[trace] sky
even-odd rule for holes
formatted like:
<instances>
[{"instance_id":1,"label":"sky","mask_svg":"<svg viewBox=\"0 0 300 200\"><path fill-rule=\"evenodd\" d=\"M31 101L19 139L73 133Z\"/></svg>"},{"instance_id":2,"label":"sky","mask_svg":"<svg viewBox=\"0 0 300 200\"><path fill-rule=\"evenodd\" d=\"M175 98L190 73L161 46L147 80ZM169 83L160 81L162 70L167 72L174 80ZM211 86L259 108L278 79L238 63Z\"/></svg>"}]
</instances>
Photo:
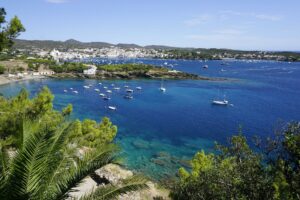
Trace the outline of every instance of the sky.
<instances>
[{"instance_id":1,"label":"sky","mask_svg":"<svg viewBox=\"0 0 300 200\"><path fill-rule=\"evenodd\" d=\"M20 18L27 31L21 34L19 38L24 39L47 40L61 40L74 39L85 42L96 41L115 43L133 43L141 45L164 45L182 47L213 48L225 48L249 50L285 50L300 51L300 0L0 0L0 6L6 9L8 19L16 15Z\"/></svg>"}]
</instances>

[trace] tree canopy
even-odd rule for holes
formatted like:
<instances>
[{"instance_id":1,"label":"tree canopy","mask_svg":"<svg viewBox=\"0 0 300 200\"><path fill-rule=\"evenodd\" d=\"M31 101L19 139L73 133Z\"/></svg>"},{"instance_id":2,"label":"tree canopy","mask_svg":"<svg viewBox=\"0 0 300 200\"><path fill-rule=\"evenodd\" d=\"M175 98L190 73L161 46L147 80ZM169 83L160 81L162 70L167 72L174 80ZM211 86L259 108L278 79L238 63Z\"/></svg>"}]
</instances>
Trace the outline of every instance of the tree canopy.
<instances>
[{"instance_id":1,"label":"tree canopy","mask_svg":"<svg viewBox=\"0 0 300 200\"><path fill-rule=\"evenodd\" d=\"M6 14L6 12L4 8L0 8L0 51L1 53L4 49L12 47L13 43L13 40L18 37L20 33L25 31L25 29L20 20L17 16L14 16L8 23L5 18Z\"/></svg>"},{"instance_id":2,"label":"tree canopy","mask_svg":"<svg viewBox=\"0 0 300 200\"><path fill-rule=\"evenodd\" d=\"M179 168L179 173L180 181L174 186L171 196L175 199L191 199L189 200L213 199L300 199L300 123L290 123L281 133L266 141L256 140L257 151L254 151L249 145L246 138L241 134L230 138L229 145L216 145L217 152L215 154L202 151L198 152L191 161L191 169L187 170L183 168Z\"/></svg>"},{"instance_id":3,"label":"tree canopy","mask_svg":"<svg viewBox=\"0 0 300 200\"><path fill-rule=\"evenodd\" d=\"M0 97L0 199L47 199L51 200L62 199L67 199L71 191L75 187L87 176L91 174L97 180L103 180L93 171L107 164L119 162L118 156L119 147L112 142L115 137L117 132L117 128L108 118L104 118L100 123L87 119L82 122L78 120L72 121L68 117L72 112L73 108L70 104L60 111L53 110L53 101L54 97L48 88L44 86L35 98L30 99L27 91L23 89L16 97L10 98ZM135 175L116 185L109 184L104 187L98 187L94 193L85 195L85 199L115 199L118 195L147 187L145 178L139 175Z\"/></svg>"}]
</instances>

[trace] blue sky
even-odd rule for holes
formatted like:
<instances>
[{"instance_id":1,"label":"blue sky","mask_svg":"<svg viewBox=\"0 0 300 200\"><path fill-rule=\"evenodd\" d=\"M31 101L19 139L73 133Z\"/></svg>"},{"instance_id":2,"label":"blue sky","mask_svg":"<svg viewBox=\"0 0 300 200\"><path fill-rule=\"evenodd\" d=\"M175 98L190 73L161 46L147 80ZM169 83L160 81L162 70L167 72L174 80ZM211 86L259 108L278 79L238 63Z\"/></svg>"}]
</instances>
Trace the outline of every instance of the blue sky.
<instances>
[{"instance_id":1,"label":"blue sky","mask_svg":"<svg viewBox=\"0 0 300 200\"><path fill-rule=\"evenodd\" d=\"M113 43L135 43L141 45L155 44L186 47L221 48L270 50L300 50L300 0L174 0L2 0L0 6L5 7L9 17L16 15L21 19L27 31L19 37L23 39L37 39L66 40L71 38L82 41L101 41Z\"/></svg>"}]
</instances>

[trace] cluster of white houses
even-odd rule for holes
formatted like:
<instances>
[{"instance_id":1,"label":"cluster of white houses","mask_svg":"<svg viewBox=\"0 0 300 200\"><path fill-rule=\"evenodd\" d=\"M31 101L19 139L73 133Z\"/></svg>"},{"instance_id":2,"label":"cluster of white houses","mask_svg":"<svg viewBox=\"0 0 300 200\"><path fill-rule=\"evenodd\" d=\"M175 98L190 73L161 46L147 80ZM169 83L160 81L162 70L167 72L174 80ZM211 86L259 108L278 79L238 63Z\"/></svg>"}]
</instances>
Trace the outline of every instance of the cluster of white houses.
<instances>
[{"instance_id":1,"label":"cluster of white houses","mask_svg":"<svg viewBox=\"0 0 300 200\"><path fill-rule=\"evenodd\" d=\"M34 72L19 72L15 74L8 73L10 74L6 75L10 78L22 78L28 76L44 76L51 75L55 74L55 72L51 70L40 70L42 71Z\"/></svg>"},{"instance_id":2,"label":"cluster of white houses","mask_svg":"<svg viewBox=\"0 0 300 200\"><path fill-rule=\"evenodd\" d=\"M97 67L94 65L86 65L90 68L88 69L83 71L83 74L88 75L95 75L97 70Z\"/></svg>"}]
</instances>

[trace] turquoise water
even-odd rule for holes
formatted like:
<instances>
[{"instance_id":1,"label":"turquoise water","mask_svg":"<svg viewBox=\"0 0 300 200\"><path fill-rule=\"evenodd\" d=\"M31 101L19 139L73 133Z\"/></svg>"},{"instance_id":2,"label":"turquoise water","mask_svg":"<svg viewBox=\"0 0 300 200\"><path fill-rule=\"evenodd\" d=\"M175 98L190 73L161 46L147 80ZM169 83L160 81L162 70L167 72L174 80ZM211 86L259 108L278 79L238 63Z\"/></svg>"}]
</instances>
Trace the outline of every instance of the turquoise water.
<instances>
[{"instance_id":1,"label":"turquoise water","mask_svg":"<svg viewBox=\"0 0 300 200\"><path fill-rule=\"evenodd\" d=\"M164 94L158 90L161 84L159 80L106 81L88 80L53 80L49 79L14 83L0 87L0 92L7 96L15 95L23 87L27 88L34 96L43 86L47 85L55 95L54 107L60 109L69 103L73 104L74 110L73 117L81 119L90 118L98 121L104 116L108 116L118 127L118 134L116 141L123 147L125 158L125 163L128 168L145 173L155 178L165 178L175 173L179 166L184 166L197 150L202 149L213 151L214 140L223 143L230 135L237 134L240 125L245 135L249 137L254 135L267 136L273 132L280 120L286 122L292 120L300 120L300 63L293 63L262 61L251 62L241 61L227 61L228 65L221 65L222 61L209 61L205 63L210 67L206 70L202 68L204 63L199 61L138 59L134 60L104 60L99 62L140 62L166 66L178 70L214 77L229 77L233 80L220 82L210 81L180 80L168 80L163 82L167 90ZM99 93L93 89L97 88L104 93L103 85L109 88L120 87L120 91L112 91L111 100L105 101L100 98ZM215 98L223 96L225 94L231 105L226 107L212 105L211 101ZM124 84L134 89L138 86L143 87L141 91L134 91L132 100L124 99L125 89ZM111 111L106 108L110 106L116 106L118 111ZM76 95L70 91L70 86L80 93ZM92 84L91 89L86 89L82 86ZM67 94L62 90L68 89Z\"/></svg>"}]
</instances>

